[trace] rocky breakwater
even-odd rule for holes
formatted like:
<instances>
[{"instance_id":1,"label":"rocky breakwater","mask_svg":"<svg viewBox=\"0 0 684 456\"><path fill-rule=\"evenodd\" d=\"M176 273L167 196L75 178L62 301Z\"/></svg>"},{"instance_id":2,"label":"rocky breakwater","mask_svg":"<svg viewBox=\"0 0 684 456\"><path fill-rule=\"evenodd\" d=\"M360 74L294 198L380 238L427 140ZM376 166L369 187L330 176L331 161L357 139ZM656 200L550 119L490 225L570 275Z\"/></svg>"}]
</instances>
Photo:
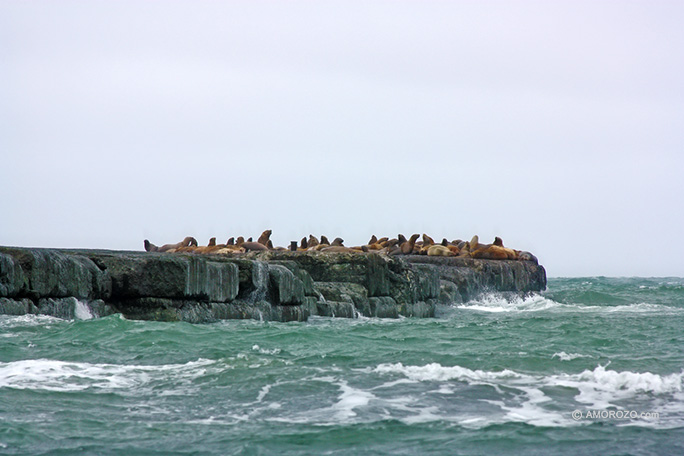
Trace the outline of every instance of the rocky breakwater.
<instances>
[{"instance_id":1,"label":"rocky breakwater","mask_svg":"<svg viewBox=\"0 0 684 456\"><path fill-rule=\"evenodd\" d=\"M126 318L171 321L207 322L225 319L256 319L286 321L303 321L313 315L354 318L361 315L371 317L434 317L436 305L467 301L487 292L526 293L543 290L546 285L545 270L535 261L517 261L410 255L393 256L377 253L360 254L350 253L267 251L236 255L199 255L191 253L166 253L94 250L70 250L0 247L0 314L43 314L66 318L91 318L121 312Z\"/></svg>"}]
</instances>

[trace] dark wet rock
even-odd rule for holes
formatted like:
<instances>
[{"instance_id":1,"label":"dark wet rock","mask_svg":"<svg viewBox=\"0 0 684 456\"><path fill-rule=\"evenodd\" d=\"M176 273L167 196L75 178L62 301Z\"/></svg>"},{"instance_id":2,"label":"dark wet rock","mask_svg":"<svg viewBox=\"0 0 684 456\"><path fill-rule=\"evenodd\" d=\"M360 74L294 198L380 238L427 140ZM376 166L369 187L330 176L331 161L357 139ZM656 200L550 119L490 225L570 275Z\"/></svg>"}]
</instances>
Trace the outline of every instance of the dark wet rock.
<instances>
[{"instance_id":1,"label":"dark wet rock","mask_svg":"<svg viewBox=\"0 0 684 456\"><path fill-rule=\"evenodd\" d=\"M304 283L292 273L289 269L282 265L276 264L270 264L268 268L272 291L274 301L278 304L285 305L298 305L303 303L304 295Z\"/></svg>"},{"instance_id":2,"label":"dark wet rock","mask_svg":"<svg viewBox=\"0 0 684 456\"><path fill-rule=\"evenodd\" d=\"M96 317L120 311L127 318L201 323L227 319L254 319L284 321L303 321L313 315L353 318L360 316L388 318L403 316L423 318L435 316L437 302L447 305L472 299L491 291L516 294L545 290L546 280L545 269L534 261L483 260L407 255L394 257L378 254L267 251L238 256L179 253L131 252L14 248L0 247L0 313L9 314L41 313L65 318Z\"/></svg>"}]
</instances>

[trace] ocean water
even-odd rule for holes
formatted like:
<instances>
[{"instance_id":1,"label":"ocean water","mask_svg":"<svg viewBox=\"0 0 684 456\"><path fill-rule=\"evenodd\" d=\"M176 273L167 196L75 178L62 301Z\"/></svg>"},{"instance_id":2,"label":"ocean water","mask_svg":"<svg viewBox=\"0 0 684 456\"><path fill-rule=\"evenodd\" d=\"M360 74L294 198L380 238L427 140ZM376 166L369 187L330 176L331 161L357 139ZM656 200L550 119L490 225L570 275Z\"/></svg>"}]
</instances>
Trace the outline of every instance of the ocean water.
<instances>
[{"instance_id":1,"label":"ocean water","mask_svg":"<svg viewBox=\"0 0 684 456\"><path fill-rule=\"evenodd\" d=\"M0 454L179 455L284 454L495 455L684 455L684 278L596 278L550 279L547 292L509 302L493 294L475 302L441 307L438 319L347 319L313 318L307 323L232 321L201 325L126 320L119 315L93 320L85 307L73 322L42 316L0 316Z\"/></svg>"}]
</instances>

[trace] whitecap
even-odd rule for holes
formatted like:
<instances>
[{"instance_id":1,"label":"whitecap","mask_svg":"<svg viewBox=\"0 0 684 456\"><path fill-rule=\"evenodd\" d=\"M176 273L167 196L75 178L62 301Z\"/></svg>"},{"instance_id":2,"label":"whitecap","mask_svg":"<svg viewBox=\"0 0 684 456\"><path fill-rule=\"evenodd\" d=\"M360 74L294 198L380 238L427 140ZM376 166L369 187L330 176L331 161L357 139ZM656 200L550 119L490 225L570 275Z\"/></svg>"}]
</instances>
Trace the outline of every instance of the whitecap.
<instances>
[{"instance_id":1,"label":"whitecap","mask_svg":"<svg viewBox=\"0 0 684 456\"><path fill-rule=\"evenodd\" d=\"M335 413L336 418L341 421L345 421L357 415L355 409L357 409L368 405L371 400L375 398L373 394L369 392L349 386L346 381L342 381L339 385L341 392L338 398L338 402L332 405L332 409Z\"/></svg>"},{"instance_id":2,"label":"whitecap","mask_svg":"<svg viewBox=\"0 0 684 456\"><path fill-rule=\"evenodd\" d=\"M433 363L422 366L405 366L401 363L394 364L380 364L373 370L378 373L400 373L412 380L423 381L437 381L460 380L470 382L485 382L507 378L514 379L528 378L529 377L507 369L499 372L491 372L479 370L473 370L459 366L445 367L438 363Z\"/></svg>"},{"instance_id":3,"label":"whitecap","mask_svg":"<svg viewBox=\"0 0 684 456\"><path fill-rule=\"evenodd\" d=\"M493 313L512 312L537 312L541 311L562 312L572 312L611 313L619 312L632 313L677 313L684 312L684 309L670 306L652 304L644 302L625 305L592 306L588 305L560 303L539 294L535 294L523 297L509 297L495 293L490 293L478 299L454 307L459 309Z\"/></svg>"},{"instance_id":4,"label":"whitecap","mask_svg":"<svg viewBox=\"0 0 684 456\"><path fill-rule=\"evenodd\" d=\"M592 358L590 357L592 356L575 353L571 353L569 354L563 351L552 354L552 359L555 358L559 358L561 362L562 361L568 361L580 358Z\"/></svg>"},{"instance_id":5,"label":"whitecap","mask_svg":"<svg viewBox=\"0 0 684 456\"><path fill-rule=\"evenodd\" d=\"M91 388L106 390L134 390L154 381L172 380L176 382L181 381L188 381L206 374L206 367L214 363L214 361L203 359L182 364L150 365L133 365L95 364L79 362L69 362L46 359L35 359L0 363L0 388L26 389L68 392L85 390Z\"/></svg>"},{"instance_id":6,"label":"whitecap","mask_svg":"<svg viewBox=\"0 0 684 456\"><path fill-rule=\"evenodd\" d=\"M278 348L270 349L264 349L259 346L259 345L255 344L251 347L253 351L257 351L262 354L266 354L273 355L279 354L282 350Z\"/></svg>"},{"instance_id":7,"label":"whitecap","mask_svg":"<svg viewBox=\"0 0 684 456\"><path fill-rule=\"evenodd\" d=\"M537 426L567 426L585 424L571 420L572 409L589 410L624 409L638 407L642 411L660 413L660 421L631 421L629 425L647 425L653 427L668 428L684 421L684 372L661 375L649 372L615 371L600 365L592 370L586 370L579 373L565 373L549 375L530 375L509 370L497 371L474 370L459 366L442 366L438 362L420 366L397 364L379 364L373 371L380 374L399 374L411 381L437 383L438 387L433 393L451 393L457 397L462 389L454 383L445 386L444 382L464 382L468 385L488 385L493 387L500 399L481 399L505 412L501 417L494 413L474 422L471 417L462 417L467 426L478 426L501 422L518 421ZM552 397L558 387L570 388L576 391L572 401L559 397ZM565 404L559 409L559 402Z\"/></svg>"}]
</instances>

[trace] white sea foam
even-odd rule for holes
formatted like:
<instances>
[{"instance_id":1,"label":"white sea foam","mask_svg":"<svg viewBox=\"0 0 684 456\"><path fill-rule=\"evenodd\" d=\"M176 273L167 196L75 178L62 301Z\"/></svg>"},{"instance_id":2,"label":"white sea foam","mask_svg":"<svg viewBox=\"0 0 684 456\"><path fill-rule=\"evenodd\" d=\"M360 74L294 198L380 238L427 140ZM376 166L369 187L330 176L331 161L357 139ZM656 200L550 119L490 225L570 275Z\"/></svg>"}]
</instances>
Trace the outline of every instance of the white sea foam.
<instances>
[{"instance_id":1,"label":"white sea foam","mask_svg":"<svg viewBox=\"0 0 684 456\"><path fill-rule=\"evenodd\" d=\"M374 371L380 373L400 373L412 380L423 381L438 381L459 380L471 382L486 382L506 378L513 379L527 377L507 369L500 372L491 372L479 370L473 370L459 366L445 367L438 363L433 363L422 366L405 366L401 363L394 364L382 364L377 366Z\"/></svg>"},{"instance_id":2,"label":"white sea foam","mask_svg":"<svg viewBox=\"0 0 684 456\"><path fill-rule=\"evenodd\" d=\"M264 349L259 346L259 345L255 344L251 347L253 351L257 351L262 354L268 354L272 355L279 354L282 350L278 348L270 349Z\"/></svg>"},{"instance_id":3,"label":"white sea foam","mask_svg":"<svg viewBox=\"0 0 684 456\"><path fill-rule=\"evenodd\" d=\"M571 353L569 354L563 351L552 354L552 358L558 358L562 361L568 361L580 358L592 358L590 357L592 356L575 353Z\"/></svg>"},{"instance_id":4,"label":"white sea foam","mask_svg":"<svg viewBox=\"0 0 684 456\"><path fill-rule=\"evenodd\" d=\"M127 365L82 363L43 359L17 361L6 363L0 363L0 388L29 389L69 392L85 390L91 388L107 390L117 390L121 389L132 390L146 385L151 382L170 380L175 382L191 380L205 374L208 366L215 362L204 359L183 364L151 365Z\"/></svg>"},{"instance_id":5,"label":"white sea foam","mask_svg":"<svg viewBox=\"0 0 684 456\"><path fill-rule=\"evenodd\" d=\"M74 308L74 313L75 319L80 320L88 320L94 318L94 316L91 310L86 303L85 303L77 299Z\"/></svg>"},{"instance_id":6,"label":"white sea foam","mask_svg":"<svg viewBox=\"0 0 684 456\"><path fill-rule=\"evenodd\" d=\"M9 329L19 327L27 327L48 325L52 323L57 323L65 321L63 320L52 316L28 314L18 316L0 315L0 328L5 329Z\"/></svg>"},{"instance_id":7,"label":"white sea foam","mask_svg":"<svg viewBox=\"0 0 684 456\"><path fill-rule=\"evenodd\" d=\"M349 386L346 381L342 381L339 385L341 392L337 403L333 404L332 409L339 420L344 421L357 415L355 409L367 406L371 400L375 398L373 394L369 392Z\"/></svg>"},{"instance_id":8,"label":"white sea foam","mask_svg":"<svg viewBox=\"0 0 684 456\"><path fill-rule=\"evenodd\" d=\"M612 406L615 402L644 395L671 395L683 390L684 371L663 376L648 372L640 373L628 371L617 372L600 365L591 371L586 370L579 374L564 374L551 376L544 379L547 385L555 385L576 388L580 393L574 397L579 402L600 408Z\"/></svg>"},{"instance_id":9,"label":"white sea foam","mask_svg":"<svg viewBox=\"0 0 684 456\"><path fill-rule=\"evenodd\" d=\"M680 313L684 310L676 307L652 304L643 302L628 305L608 306L596 306L560 303L538 294L527 296L523 298L519 297L509 298L495 293L484 296L478 300L455 306L458 309L470 310L493 313L512 312L565 311L574 312L609 313L620 312L643 313L659 312Z\"/></svg>"},{"instance_id":10,"label":"white sea foam","mask_svg":"<svg viewBox=\"0 0 684 456\"><path fill-rule=\"evenodd\" d=\"M457 385L452 383L450 388L445 388L444 382L463 382L469 385L491 385L502 399L482 401L498 406L506 414L499 416L495 413L482 420L474 420L470 417L455 418L459 423L464 420L468 426L480 426L509 421L518 421L537 426L567 426L581 424L573 420L570 413L574 408L600 410L629 407L638 404L647 411L659 411L662 416L658 423L648 422L648 426L671 427L681 424L684 411L684 371L667 375L660 375L649 372L614 371L599 365L594 369L572 374L568 373L543 376L518 373L510 370L496 371L473 370L459 366L445 366L435 363L419 366L407 366L398 363L378 365L373 371L382 374L400 374L412 381L439 383L438 388L431 392L443 394L448 392L459 395L459 388L451 389ZM574 398L575 404L567 404L568 410L558 409L556 401L566 401L562 397L557 399L547 395L560 386L577 390Z\"/></svg>"}]
</instances>

